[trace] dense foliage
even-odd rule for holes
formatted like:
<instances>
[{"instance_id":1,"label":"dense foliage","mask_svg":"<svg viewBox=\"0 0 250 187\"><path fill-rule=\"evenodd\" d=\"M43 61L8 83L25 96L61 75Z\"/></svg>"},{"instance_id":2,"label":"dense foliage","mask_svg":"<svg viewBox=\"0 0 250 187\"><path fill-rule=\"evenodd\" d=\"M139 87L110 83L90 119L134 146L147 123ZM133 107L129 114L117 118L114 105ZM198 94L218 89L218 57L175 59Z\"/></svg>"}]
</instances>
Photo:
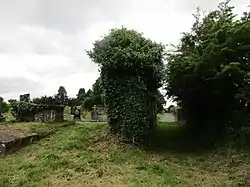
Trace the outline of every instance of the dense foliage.
<instances>
[{"instance_id":1,"label":"dense foliage","mask_svg":"<svg viewBox=\"0 0 250 187\"><path fill-rule=\"evenodd\" d=\"M93 106L95 105L99 106L103 106L103 89L101 83L101 78L99 77L92 86L92 89L89 89L87 93L86 94L85 100L84 103L84 109L91 110L92 110Z\"/></svg>"},{"instance_id":2,"label":"dense foliage","mask_svg":"<svg viewBox=\"0 0 250 187\"><path fill-rule=\"evenodd\" d=\"M143 37L141 34L133 30L129 30L125 28L113 29L108 35L103 37L103 39L95 42L94 47L88 54L94 62L100 65L101 73L100 81L103 88L103 95L111 128L112 131L119 134L124 138L134 143L145 143L146 140L151 131L156 125L156 116L158 88L162 85L162 81L164 66L162 61L164 48L163 46Z\"/></svg>"},{"instance_id":3,"label":"dense foliage","mask_svg":"<svg viewBox=\"0 0 250 187\"><path fill-rule=\"evenodd\" d=\"M45 109L55 109L59 107L63 109L68 103L69 101L66 90L63 86L59 86L58 93L54 96L43 96L39 98L34 98L31 102L30 98L30 94L28 94L20 95L20 100L18 101L13 99L9 101L12 115L16 118L17 121L30 121L33 115L38 112Z\"/></svg>"},{"instance_id":4,"label":"dense foliage","mask_svg":"<svg viewBox=\"0 0 250 187\"><path fill-rule=\"evenodd\" d=\"M60 86L58 90L58 92L55 96L55 98L56 104L61 105L67 105L68 103L68 98L66 89L62 86Z\"/></svg>"},{"instance_id":5,"label":"dense foliage","mask_svg":"<svg viewBox=\"0 0 250 187\"><path fill-rule=\"evenodd\" d=\"M164 108L163 105L166 104L165 98L164 98L163 94L159 91L158 90L157 96L158 100L157 98L157 106L156 104L157 108L157 113L159 113L163 112Z\"/></svg>"},{"instance_id":6,"label":"dense foliage","mask_svg":"<svg viewBox=\"0 0 250 187\"><path fill-rule=\"evenodd\" d=\"M38 104L43 104L52 105L56 104L56 100L55 97L49 96L43 96L39 98L34 98L32 101L33 103Z\"/></svg>"},{"instance_id":7,"label":"dense foliage","mask_svg":"<svg viewBox=\"0 0 250 187\"><path fill-rule=\"evenodd\" d=\"M29 102L30 100L30 94L28 93L26 94L20 95L19 98L20 101Z\"/></svg>"},{"instance_id":8,"label":"dense foliage","mask_svg":"<svg viewBox=\"0 0 250 187\"><path fill-rule=\"evenodd\" d=\"M77 94L77 100L80 101L84 101L86 97L86 93L84 88L80 88Z\"/></svg>"},{"instance_id":9,"label":"dense foliage","mask_svg":"<svg viewBox=\"0 0 250 187\"><path fill-rule=\"evenodd\" d=\"M58 93L56 95L52 96L44 96L37 98L35 98L31 101L36 104L51 105L66 105L64 106L68 105L69 101L69 99L67 95L66 89L62 86L60 86L58 90ZM22 101L29 102L29 99L28 101L26 100L19 100Z\"/></svg>"},{"instance_id":10,"label":"dense foliage","mask_svg":"<svg viewBox=\"0 0 250 187\"><path fill-rule=\"evenodd\" d=\"M10 103L11 108L11 112L14 117L15 117L17 121L32 121L32 119L33 115L42 110L47 109L55 109L59 107L63 108L65 106L61 105L57 105L41 104L36 104L31 102L19 101L14 101Z\"/></svg>"},{"instance_id":11,"label":"dense foliage","mask_svg":"<svg viewBox=\"0 0 250 187\"><path fill-rule=\"evenodd\" d=\"M250 63L249 59L250 51L250 13L244 13L243 18L239 20L233 13L233 7L229 6L228 2L224 2L219 5L217 10L211 12L202 19L198 11L195 15L196 20L193 26L192 31L183 35L180 44L176 46L176 50L169 52L167 70L166 87L168 96L174 98L180 105L184 109L185 117L189 125L195 125L195 127L203 127L215 130L219 132L232 123L236 113L237 115L246 113L250 108Z\"/></svg>"},{"instance_id":12,"label":"dense foliage","mask_svg":"<svg viewBox=\"0 0 250 187\"><path fill-rule=\"evenodd\" d=\"M2 97L0 97L0 116L1 118L1 114L8 112L8 108L9 110L8 105L7 103L6 103Z\"/></svg>"}]
</instances>

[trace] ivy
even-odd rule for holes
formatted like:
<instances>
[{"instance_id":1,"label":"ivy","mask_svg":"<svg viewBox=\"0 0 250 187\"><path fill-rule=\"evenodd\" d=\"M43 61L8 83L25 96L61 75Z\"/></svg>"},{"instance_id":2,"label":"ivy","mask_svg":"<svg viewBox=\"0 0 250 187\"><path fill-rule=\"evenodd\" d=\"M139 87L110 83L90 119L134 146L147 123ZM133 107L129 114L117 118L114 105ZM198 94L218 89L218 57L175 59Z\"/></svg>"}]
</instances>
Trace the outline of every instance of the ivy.
<instances>
[{"instance_id":1,"label":"ivy","mask_svg":"<svg viewBox=\"0 0 250 187\"><path fill-rule=\"evenodd\" d=\"M12 115L17 119L15 120L22 121L27 121L31 120L29 118L34 116L37 113L43 110L51 110L60 108L62 109L65 107L62 105L53 105L39 104L35 104L30 102L20 101L15 101L10 103L12 110L11 109Z\"/></svg>"},{"instance_id":2,"label":"ivy","mask_svg":"<svg viewBox=\"0 0 250 187\"><path fill-rule=\"evenodd\" d=\"M104 36L102 40L96 41L93 49L87 52L91 59L100 66L101 74L100 81L102 85L104 101L106 106L111 131L118 134L127 140L134 143L146 143L146 141L156 124L158 93L158 89L162 84L163 70L164 72L163 55L164 47L144 37L139 33L133 30L129 30L125 28L113 29L108 35Z\"/></svg>"}]
</instances>

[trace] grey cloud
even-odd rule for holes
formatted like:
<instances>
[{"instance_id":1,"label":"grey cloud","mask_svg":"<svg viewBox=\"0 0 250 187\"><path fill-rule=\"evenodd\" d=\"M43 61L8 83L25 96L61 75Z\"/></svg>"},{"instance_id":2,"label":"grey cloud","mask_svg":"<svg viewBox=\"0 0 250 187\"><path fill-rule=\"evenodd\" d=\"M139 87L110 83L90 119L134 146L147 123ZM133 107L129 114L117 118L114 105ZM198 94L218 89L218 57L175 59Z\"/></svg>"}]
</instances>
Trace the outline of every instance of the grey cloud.
<instances>
[{"instance_id":1,"label":"grey cloud","mask_svg":"<svg viewBox=\"0 0 250 187\"><path fill-rule=\"evenodd\" d=\"M20 77L6 78L0 77L0 95L5 95L9 93L13 94L14 93L17 95L22 92L27 92L29 93L43 88L44 87L40 84L31 80L25 79L27 78Z\"/></svg>"},{"instance_id":2,"label":"grey cloud","mask_svg":"<svg viewBox=\"0 0 250 187\"><path fill-rule=\"evenodd\" d=\"M206 12L212 10L218 6L220 2L225 2L222 0L210 0L206 1L194 0L184 1L186 0L179 0L178 3L178 7L182 10L180 11L189 12L195 11L196 7L199 7ZM240 8L240 9L245 7L249 4L249 0L231 0L230 3L231 6L235 6L235 8Z\"/></svg>"},{"instance_id":3,"label":"grey cloud","mask_svg":"<svg viewBox=\"0 0 250 187\"><path fill-rule=\"evenodd\" d=\"M84 74L85 73L95 72L98 68L97 64L94 64L89 58L88 60L88 56L83 56L83 57L78 59L76 58L71 61L69 65L65 66L59 66L51 68L51 67L40 69L38 69L34 67L29 67L28 70L30 72L40 75L52 78L61 78L67 76L68 76L79 73L79 72Z\"/></svg>"},{"instance_id":4,"label":"grey cloud","mask_svg":"<svg viewBox=\"0 0 250 187\"><path fill-rule=\"evenodd\" d=\"M192 0L190 1L180 1L179 7L183 10L185 11L189 11L189 12L194 10L197 8L195 7L200 7L200 8L208 10L213 8L213 7L217 6L220 1L221 0L214 0L204 1L196 0Z\"/></svg>"},{"instance_id":5,"label":"grey cloud","mask_svg":"<svg viewBox=\"0 0 250 187\"><path fill-rule=\"evenodd\" d=\"M64 0L40 0L41 7L39 16L38 14L37 16L38 21L50 28L53 28L65 31L75 31L83 29L88 25L95 22L104 21L116 20L120 17L124 15L124 13L128 10L129 6L132 1L121 1L105 0L107 1L99 0L86 1L80 0L70 0L72 1Z\"/></svg>"},{"instance_id":6,"label":"grey cloud","mask_svg":"<svg viewBox=\"0 0 250 187\"><path fill-rule=\"evenodd\" d=\"M105 0L107 1L99 0L86 1L80 0L21 0L23 1L15 0L10 0L6 1L0 1L0 22L4 24L16 23L21 24L34 24L43 25L49 28L70 32L77 31L86 28L86 26L94 22L103 21L117 20L121 16L129 10L129 6L132 1L119 1Z\"/></svg>"}]
</instances>

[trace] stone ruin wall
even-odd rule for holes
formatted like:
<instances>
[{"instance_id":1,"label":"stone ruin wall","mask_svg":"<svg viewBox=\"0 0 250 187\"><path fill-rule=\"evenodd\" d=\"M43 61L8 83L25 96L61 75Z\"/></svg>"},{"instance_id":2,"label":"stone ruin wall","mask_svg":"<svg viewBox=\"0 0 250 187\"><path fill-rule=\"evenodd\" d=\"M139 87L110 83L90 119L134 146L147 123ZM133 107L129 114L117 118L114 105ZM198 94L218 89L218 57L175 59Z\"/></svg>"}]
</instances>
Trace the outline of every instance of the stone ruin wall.
<instances>
[{"instance_id":1,"label":"stone ruin wall","mask_svg":"<svg viewBox=\"0 0 250 187\"><path fill-rule=\"evenodd\" d=\"M52 110L46 109L44 110L43 110L39 112L34 115L34 121L37 122L53 122L62 121L63 119L63 110Z\"/></svg>"}]
</instances>

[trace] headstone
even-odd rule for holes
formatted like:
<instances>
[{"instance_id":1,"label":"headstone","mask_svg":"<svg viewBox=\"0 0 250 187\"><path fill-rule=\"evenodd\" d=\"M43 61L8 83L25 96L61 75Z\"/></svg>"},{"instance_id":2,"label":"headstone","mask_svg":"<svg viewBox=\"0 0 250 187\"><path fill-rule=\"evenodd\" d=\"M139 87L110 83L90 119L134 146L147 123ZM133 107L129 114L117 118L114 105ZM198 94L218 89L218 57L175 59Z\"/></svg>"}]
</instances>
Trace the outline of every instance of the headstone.
<instances>
[{"instance_id":1,"label":"headstone","mask_svg":"<svg viewBox=\"0 0 250 187\"><path fill-rule=\"evenodd\" d=\"M74 120L81 120L81 113L80 109L76 109L74 113Z\"/></svg>"},{"instance_id":2,"label":"headstone","mask_svg":"<svg viewBox=\"0 0 250 187\"><path fill-rule=\"evenodd\" d=\"M97 109L96 105L94 105L92 109L93 109L91 115L91 120L95 121L99 121L98 107Z\"/></svg>"}]
</instances>

